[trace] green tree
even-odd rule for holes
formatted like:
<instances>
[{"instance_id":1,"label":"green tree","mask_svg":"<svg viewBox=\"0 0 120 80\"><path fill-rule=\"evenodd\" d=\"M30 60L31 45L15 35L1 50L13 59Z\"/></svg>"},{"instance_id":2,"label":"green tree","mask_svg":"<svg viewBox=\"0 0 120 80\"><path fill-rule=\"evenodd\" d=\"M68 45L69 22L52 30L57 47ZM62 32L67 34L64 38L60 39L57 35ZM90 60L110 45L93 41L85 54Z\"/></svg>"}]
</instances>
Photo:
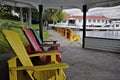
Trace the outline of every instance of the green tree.
<instances>
[{"instance_id":1,"label":"green tree","mask_svg":"<svg viewBox=\"0 0 120 80\"><path fill-rule=\"evenodd\" d=\"M11 12L13 8L12 6L4 5L0 5L0 18L3 19L15 20L19 20L20 19L16 16L13 16Z\"/></svg>"},{"instance_id":2,"label":"green tree","mask_svg":"<svg viewBox=\"0 0 120 80\"><path fill-rule=\"evenodd\" d=\"M47 9L49 10L45 10L43 14L43 17L44 21L48 21L48 23L54 23L59 22L63 20L64 20L65 16L65 12L64 14L62 10L52 9Z\"/></svg>"},{"instance_id":3,"label":"green tree","mask_svg":"<svg viewBox=\"0 0 120 80\"><path fill-rule=\"evenodd\" d=\"M58 22L63 21L65 19L66 15L66 13L65 13L61 10L59 10L57 15L58 19Z\"/></svg>"}]
</instances>

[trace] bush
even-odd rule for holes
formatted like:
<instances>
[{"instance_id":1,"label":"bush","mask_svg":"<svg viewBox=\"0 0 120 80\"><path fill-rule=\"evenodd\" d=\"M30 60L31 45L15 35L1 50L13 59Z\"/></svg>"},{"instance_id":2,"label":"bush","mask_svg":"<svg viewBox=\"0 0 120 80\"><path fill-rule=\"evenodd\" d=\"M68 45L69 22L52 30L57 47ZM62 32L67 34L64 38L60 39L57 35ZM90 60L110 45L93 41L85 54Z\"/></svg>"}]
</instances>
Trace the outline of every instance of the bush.
<instances>
[{"instance_id":1,"label":"bush","mask_svg":"<svg viewBox=\"0 0 120 80\"><path fill-rule=\"evenodd\" d=\"M0 14L0 18L2 19L15 20L19 21L20 20L17 16L13 16L13 15L7 12L3 11L1 11Z\"/></svg>"}]
</instances>

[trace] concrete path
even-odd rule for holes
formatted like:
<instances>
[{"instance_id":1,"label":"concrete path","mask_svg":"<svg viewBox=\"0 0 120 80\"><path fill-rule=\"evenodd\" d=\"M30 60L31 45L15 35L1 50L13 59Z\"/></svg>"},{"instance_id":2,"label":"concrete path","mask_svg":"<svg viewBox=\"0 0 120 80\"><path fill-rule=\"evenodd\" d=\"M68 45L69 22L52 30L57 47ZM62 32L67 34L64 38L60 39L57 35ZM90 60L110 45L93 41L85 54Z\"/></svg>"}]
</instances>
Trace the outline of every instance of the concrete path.
<instances>
[{"instance_id":1,"label":"concrete path","mask_svg":"<svg viewBox=\"0 0 120 80\"><path fill-rule=\"evenodd\" d=\"M62 36L58 33L52 30L49 30L49 37L50 35L49 39L52 40L58 40L61 46L60 47L61 50L63 50L62 56L62 60L64 60L61 62L65 62L68 63L70 67L67 69L65 69L66 77L67 75L67 80L120 80L120 54L116 53L108 52L104 51L96 50L85 49L81 48L80 44L77 42L70 43L69 40Z\"/></svg>"}]
</instances>

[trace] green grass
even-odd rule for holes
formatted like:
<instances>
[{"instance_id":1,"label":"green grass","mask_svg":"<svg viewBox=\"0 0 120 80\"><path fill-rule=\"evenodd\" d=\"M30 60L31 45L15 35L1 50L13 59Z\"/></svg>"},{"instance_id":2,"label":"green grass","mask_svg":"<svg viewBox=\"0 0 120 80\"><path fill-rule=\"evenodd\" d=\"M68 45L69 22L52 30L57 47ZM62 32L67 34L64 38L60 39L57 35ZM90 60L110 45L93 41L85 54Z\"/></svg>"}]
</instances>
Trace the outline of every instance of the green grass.
<instances>
[{"instance_id":1,"label":"green grass","mask_svg":"<svg viewBox=\"0 0 120 80\"><path fill-rule=\"evenodd\" d=\"M44 40L48 39L48 31L46 30L44 30L43 33Z\"/></svg>"},{"instance_id":2,"label":"green grass","mask_svg":"<svg viewBox=\"0 0 120 80\"><path fill-rule=\"evenodd\" d=\"M11 49L8 44L4 39L3 35L0 33L0 53L5 53L9 51L11 51Z\"/></svg>"},{"instance_id":3,"label":"green grass","mask_svg":"<svg viewBox=\"0 0 120 80\"><path fill-rule=\"evenodd\" d=\"M27 25L29 24L24 23L22 24L18 21L2 20L0 18L0 30L6 29L10 29L18 33L25 47L26 46L29 44L29 43L23 32L22 32L20 28L22 27L31 28ZM12 50L5 39L4 38L1 32L0 34L0 53L7 53L11 51L12 51ZM44 40L48 38L48 34L47 30L44 30L43 35ZM32 28L37 29L39 29L39 25L37 24L33 25L32 24Z\"/></svg>"}]
</instances>

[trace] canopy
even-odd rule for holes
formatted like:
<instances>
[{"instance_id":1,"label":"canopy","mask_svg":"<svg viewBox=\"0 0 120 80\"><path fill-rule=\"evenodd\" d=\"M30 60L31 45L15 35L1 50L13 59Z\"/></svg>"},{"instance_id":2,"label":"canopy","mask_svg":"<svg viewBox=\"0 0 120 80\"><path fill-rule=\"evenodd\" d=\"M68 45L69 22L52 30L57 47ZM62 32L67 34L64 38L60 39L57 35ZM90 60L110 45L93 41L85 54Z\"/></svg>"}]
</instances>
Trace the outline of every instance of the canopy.
<instances>
[{"instance_id":1,"label":"canopy","mask_svg":"<svg viewBox=\"0 0 120 80\"><path fill-rule=\"evenodd\" d=\"M9 5L19 7L30 7L37 8L38 10L38 5L43 5L43 8L61 8L65 9L74 8L78 8L82 10L83 8L82 7L83 5L87 5L88 10L89 8L98 7L110 7L120 5L120 0L0 0L0 3Z\"/></svg>"},{"instance_id":2,"label":"canopy","mask_svg":"<svg viewBox=\"0 0 120 80\"><path fill-rule=\"evenodd\" d=\"M39 10L39 19L40 23L39 21L40 26L39 24L40 28L40 36L43 41L43 36L42 31L43 33L42 28L43 30L42 25L42 13L43 9L48 8L60 8L64 9L77 8L81 9L83 12L83 39L82 43L83 41L82 47L84 48L85 41L86 31L86 13L88 9L96 7L109 7L116 6L120 5L120 0L0 0L1 5L2 4L5 4L17 7L28 7L37 8L35 9Z\"/></svg>"}]
</instances>

